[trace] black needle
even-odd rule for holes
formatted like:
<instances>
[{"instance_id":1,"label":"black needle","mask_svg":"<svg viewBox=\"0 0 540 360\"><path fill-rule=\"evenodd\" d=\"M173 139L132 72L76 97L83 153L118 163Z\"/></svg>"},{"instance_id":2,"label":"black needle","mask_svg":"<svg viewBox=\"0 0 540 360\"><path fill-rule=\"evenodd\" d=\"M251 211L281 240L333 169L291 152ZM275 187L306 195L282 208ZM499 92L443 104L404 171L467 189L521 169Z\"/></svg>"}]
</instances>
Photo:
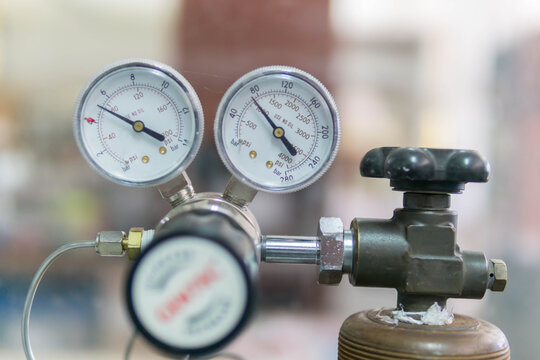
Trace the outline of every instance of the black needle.
<instances>
[{"instance_id":1,"label":"black needle","mask_svg":"<svg viewBox=\"0 0 540 360\"><path fill-rule=\"evenodd\" d=\"M273 134L274 136L282 141L284 145L292 156L296 156L297 152L293 145L286 139L284 129L275 125L275 124L272 120L266 113L263 109L255 99L254 97L251 97L254 102L260 111L271 126L273 129Z\"/></svg>"},{"instance_id":2,"label":"black needle","mask_svg":"<svg viewBox=\"0 0 540 360\"><path fill-rule=\"evenodd\" d=\"M149 135L159 141L163 141L165 138L163 135L156 132L146 127L143 122L139 120L135 121L133 121L102 106L98 105L96 105L100 108L105 111L122 120L131 125L134 131L139 132L143 132Z\"/></svg>"}]
</instances>

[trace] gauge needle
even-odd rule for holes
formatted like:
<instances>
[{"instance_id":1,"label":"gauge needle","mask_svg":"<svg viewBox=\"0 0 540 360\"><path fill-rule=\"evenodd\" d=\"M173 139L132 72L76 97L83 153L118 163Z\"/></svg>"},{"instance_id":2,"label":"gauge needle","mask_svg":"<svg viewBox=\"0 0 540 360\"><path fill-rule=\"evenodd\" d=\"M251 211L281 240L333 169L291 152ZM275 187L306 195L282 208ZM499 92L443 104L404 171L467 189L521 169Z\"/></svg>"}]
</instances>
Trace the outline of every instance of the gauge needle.
<instances>
[{"instance_id":1,"label":"gauge needle","mask_svg":"<svg viewBox=\"0 0 540 360\"><path fill-rule=\"evenodd\" d=\"M254 102L260 111L271 126L273 129L273 134L274 136L282 141L284 145L292 156L296 156L297 152L293 145L286 139L284 129L281 127L276 126L274 122L272 120L266 113L263 109L255 99L254 97L251 97Z\"/></svg>"},{"instance_id":2,"label":"gauge needle","mask_svg":"<svg viewBox=\"0 0 540 360\"><path fill-rule=\"evenodd\" d=\"M133 121L102 106L98 105L97 104L98 107L107 112L118 118L131 125L134 131L139 132L143 132L149 135L159 141L163 141L165 138L163 135L156 132L146 127L143 122L139 120L135 121Z\"/></svg>"}]
</instances>

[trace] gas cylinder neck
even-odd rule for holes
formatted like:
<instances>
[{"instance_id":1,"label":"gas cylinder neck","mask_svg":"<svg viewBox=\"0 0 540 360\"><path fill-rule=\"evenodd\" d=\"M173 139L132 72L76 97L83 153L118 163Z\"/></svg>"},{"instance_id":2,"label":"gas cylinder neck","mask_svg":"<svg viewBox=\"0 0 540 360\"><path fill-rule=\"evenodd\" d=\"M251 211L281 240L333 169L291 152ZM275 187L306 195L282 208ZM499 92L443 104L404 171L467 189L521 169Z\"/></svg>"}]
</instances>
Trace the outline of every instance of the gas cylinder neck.
<instances>
[{"instance_id":1,"label":"gas cylinder neck","mask_svg":"<svg viewBox=\"0 0 540 360\"><path fill-rule=\"evenodd\" d=\"M421 295L415 295L404 293L398 292L398 296L397 305L398 309L403 310L407 312L424 312L428 310L436 302L442 309L446 308L447 301L446 297L439 296Z\"/></svg>"}]
</instances>

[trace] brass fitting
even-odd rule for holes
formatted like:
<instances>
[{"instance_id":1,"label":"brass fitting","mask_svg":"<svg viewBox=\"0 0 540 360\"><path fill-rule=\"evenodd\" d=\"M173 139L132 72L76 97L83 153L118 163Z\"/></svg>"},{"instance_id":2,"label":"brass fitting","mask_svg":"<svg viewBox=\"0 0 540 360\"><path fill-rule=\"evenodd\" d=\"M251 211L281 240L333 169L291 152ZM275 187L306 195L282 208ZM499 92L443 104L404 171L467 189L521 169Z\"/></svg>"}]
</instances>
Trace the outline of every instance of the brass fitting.
<instances>
[{"instance_id":1,"label":"brass fitting","mask_svg":"<svg viewBox=\"0 0 540 360\"><path fill-rule=\"evenodd\" d=\"M137 259L141 252L142 243L142 239L144 231L144 228L140 227L132 227L129 231L127 238L126 237L122 243L122 246L125 251L127 251L128 257L131 261Z\"/></svg>"},{"instance_id":2,"label":"brass fitting","mask_svg":"<svg viewBox=\"0 0 540 360\"><path fill-rule=\"evenodd\" d=\"M123 256L126 251L130 260L134 260L138 258L141 252L152 240L154 233L153 229L144 230L142 227L134 227L129 230L128 236L122 231L102 231L97 234L95 242L95 249L96 253L102 256Z\"/></svg>"}]
</instances>

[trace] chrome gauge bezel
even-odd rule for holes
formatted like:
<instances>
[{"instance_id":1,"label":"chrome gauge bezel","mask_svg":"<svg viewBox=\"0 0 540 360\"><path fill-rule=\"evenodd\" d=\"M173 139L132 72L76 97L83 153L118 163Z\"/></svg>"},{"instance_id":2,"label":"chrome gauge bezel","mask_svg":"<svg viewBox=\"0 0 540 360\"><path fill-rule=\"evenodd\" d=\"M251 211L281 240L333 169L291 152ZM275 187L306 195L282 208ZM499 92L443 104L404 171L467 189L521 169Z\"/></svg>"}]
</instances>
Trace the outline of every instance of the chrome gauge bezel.
<instances>
[{"instance_id":1,"label":"chrome gauge bezel","mask_svg":"<svg viewBox=\"0 0 540 360\"><path fill-rule=\"evenodd\" d=\"M134 187L147 187L160 185L178 176L191 164L198 152L202 143L204 127L204 116L201 103L194 89L191 85L178 71L167 65L157 61L145 59L128 59L111 64L102 69L89 79L81 91L76 101L72 124L75 141L81 153L88 164L101 175L107 179L119 184ZM80 125L82 121L84 105L91 93L95 90L95 86L103 79L115 72L123 70L127 68L146 68L152 71L159 71L176 83L184 93L193 110L192 118L194 131L193 142L182 161L164 175L144 181L122 179L109 172L97 163L89 153L84 140Z\"/></svg>"},{"instance_id":2,"label":"chrome gauge bezel","mask_svg":"<svg viewBox=\"0 0 540 360\"><path fill-rule=\"evenodd\" d=\"M297 191L307 187L315 182L323 176L332 164L337 154L341 138L341 128L339 115L336 104L332 96L325 86L317 79L312 75L304 71L294 67L278 65L258 68L245 74L233 83L228 89L221 100L217 110L214 126L214 137L218 153L223 163L233 176L246 185L260 191L271 193L289 193ZM331 116L331 122L333 126L333 134L332 138L331 149L322 166L318 169L308 178L301 182L289 185L278 184L270 186L264 185L257 182L250 178L249 174L245 174L234 164L234 160L228 154L222 132L224 120L226 119L226 112L229 104L238 92L242 90L245 86L256 79L273 75L288 75L306 83L324 100Z\"/></svg>"}]
</instances>

